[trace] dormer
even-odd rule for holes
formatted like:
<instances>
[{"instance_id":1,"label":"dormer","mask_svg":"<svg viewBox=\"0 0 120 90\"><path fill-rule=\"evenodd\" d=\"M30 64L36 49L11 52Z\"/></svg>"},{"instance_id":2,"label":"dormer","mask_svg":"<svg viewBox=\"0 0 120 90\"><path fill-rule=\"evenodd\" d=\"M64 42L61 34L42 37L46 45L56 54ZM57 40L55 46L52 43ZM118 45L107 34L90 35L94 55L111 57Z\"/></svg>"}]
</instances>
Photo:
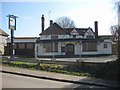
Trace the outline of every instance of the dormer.
<instances>
[{"instance_id":1,"label":"dormer","mask_svg":"<svg viewBox=\"0 0 120 90\"><path fill-rule=\"evenodd\" d=\"M78 31L74 28L70 33L72 35L79 35Z\"/></svg>"},{"instance_id":2,"label":"dormer","mask_svg":"<svg viewBox=\"0 0 120 90\"><path fill-rule=\"evenodd\" d=\"M88 31L87 29L84 35L84 38L91 38L89 39L94 38L95 38L95 34L91 28L89 26Z\"/></svg>"}]
</instances>

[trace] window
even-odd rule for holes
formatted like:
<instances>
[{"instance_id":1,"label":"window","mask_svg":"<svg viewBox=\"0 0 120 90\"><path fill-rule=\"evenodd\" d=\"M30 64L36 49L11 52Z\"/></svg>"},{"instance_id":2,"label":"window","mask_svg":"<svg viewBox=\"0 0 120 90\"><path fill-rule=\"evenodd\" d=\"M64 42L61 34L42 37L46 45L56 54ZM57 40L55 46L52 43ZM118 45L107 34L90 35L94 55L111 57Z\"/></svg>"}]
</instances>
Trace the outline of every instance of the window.
<instances>
[{"instance_id":1,"label":"window","mask_svg":"<svg viewBox=\"0 0 120 90\"><path fill-rule=\"evenodd\" d=\"M61 48L61 52L65 52L65 46L62 46Z\"/></svg>"},{"instance_id":2,"label":"window","mask_svg":"<svg viewBox=\"0 0 120 90\"><path fill-rule=\"evenodd\" d=\"M93 38L93 36L91 35L87 35L86 38Z\"/></svg>"},{"instance_id":3,"label":"window","mask_svg":"<svg viewBox=\"0 0 120 90\"><path fill-rule=\"evenodd\" d=\"M19 49L25 49L25 43L19 43L18 46Z\"/></svg>"},{"instance_id":4,"label":"window","mask_svg":"<svg viewBox=\"0 0 120 90\"><path fill-rule=\"evenodd\" d=\"M44 42L43 47L45 50L45 52L53 52L53 43L45 43ZM58 52L58 43L54 43L54 52Z\"/></svg>"},{"instance_id":5,"label":"window","mask_svg":"<svg viewBox=\"0 0 120 90\"><path fill-rule=\"evenodd\" d=\"M33 49L33 43L27 43L26 46L27 49Z\"/></svg>"},{"instance_id":6,"label":"window","mask_svg":"<svg viewBox=\"0 0 120 90\"><path fill-rule=\"evenodd\" d=\"M58 39L58 36L51 36L51 39Z\"/></svg>"},{"instance_id":7,"label":"window","mask_svg":"<svg viewBox=\"0 0 120 90\"><path fill-rule=\"evenodd\" d=\"M43 47L46 53L47 52L51 52L52 47L51 44L52 43L45 43L44 42Z\"/></svg>"},{"instance_id":8,"label":"window","mask_svg":"<svg viewBox=\"0 0 120 90\"><path fill-rule=\"evenodd\" d=\"M97 51L97 43L95 42L85 42L82 44L83 50L84 51Z\"/></svg>"},{"instance_id":9,"label":"window","mask_svg":"<svg viewBox=\"0 0 120 90\"><path fill-rule=\"evenodd\" d=\"M58 52L58 43L54 43L54 52Z\"/></svg>"},{"instance_id":10,"label":"window","mask_svg":"<svg viewBox=\"0 0 120 90\"><path fill-rule=\"evenodd\" d=\"M14 44L13 48L15 49L19 48L17 46L17 44Z\"/></svg>"},{"instance_id":11,"label":"window","mask_svg":"<svg viewBox=\"0 0 120 90\"><path fill-rule=\"evenodd\" d=\"M107 48L107 43L105 43L104 46L104 48Z\"/></svg>"},{"instance_id":12,"label":"window","mask_svg":"<svg viewBox=\"0 0 120 90\"><path fill-rule=\"evenodd\" d=\"M73 38L76 38L76 35L73 35Z\"/></svg>"}]
</instances>

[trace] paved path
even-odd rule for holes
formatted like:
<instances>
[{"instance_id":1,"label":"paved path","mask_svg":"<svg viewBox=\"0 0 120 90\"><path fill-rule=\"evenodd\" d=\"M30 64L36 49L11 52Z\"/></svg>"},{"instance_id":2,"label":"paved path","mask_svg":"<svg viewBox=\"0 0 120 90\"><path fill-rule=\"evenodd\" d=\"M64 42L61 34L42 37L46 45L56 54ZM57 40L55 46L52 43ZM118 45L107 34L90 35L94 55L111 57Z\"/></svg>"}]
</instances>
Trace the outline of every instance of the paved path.
<instances>
[{"instance_id":1,"label":"paved path","mask_svg":"<svg viewBox=\"0 0 120 90\"><path fill-rule=\"evenodd\" d=\"M67 61L76 62L77 60L87 62L98 62L102 63L112 61L114 61L118 58L115 56L101 56L99 57L93 57L79 58L55 58L56 61ZM33 60L51 60L54 58L23 58L21 59L25 59L28 60L26 59ZM3 60L7 58L10 58L10 56L4 56L0 59L4 59ZM22 58L20 57L13 57L16 58ZM1 57L1 56L0 55L0 57Z\"/></svg>"},{"instance_id":2,"label":"paved path","mask_svg":"<svg viewBox=\"0 0 120 90\"><path fill-rule=\"evenodd\" d=\"M50 72L42 71L38 71L25 69L10 67L4 67L6 66L2 67L3 72L4 71L22 73L24 74L37 76L50 78L51 79L52 78L58 80L56 79L60 80L73 81L80 83L87 83L100 85L115 86L116 87L117 86L117 82L116 82L105 80L95 78L87 77L75 76L63 74Z\"/></svg>"},{"instance_id":3,"label":"paved path","mask_svg":"<svg viewBox=\"0 0 120 90\"><path fill-rule=\"evenodd\" d=\"M112 58L106 57L90 57L88 58L57 58L54 60L59 61L69 61L76 62L76 60L87 62L102 62L100 63L104 62L108 62L111 61L116 60L116 57ZM36 59L43 60L51 60L53 58L38 58Z\"/></svg>"}]
</instances>

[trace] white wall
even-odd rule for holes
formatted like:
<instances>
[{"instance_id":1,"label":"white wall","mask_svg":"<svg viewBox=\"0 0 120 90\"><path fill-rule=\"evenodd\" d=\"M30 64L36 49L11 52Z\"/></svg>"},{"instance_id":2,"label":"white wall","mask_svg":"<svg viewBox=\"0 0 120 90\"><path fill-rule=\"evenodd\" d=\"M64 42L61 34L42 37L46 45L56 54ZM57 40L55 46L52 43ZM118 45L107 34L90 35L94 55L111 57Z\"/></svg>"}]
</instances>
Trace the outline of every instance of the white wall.
<instances>
[{"instance_id":1,"label":"white wall","mask_svg":"<svg viewBox=\"0 0 120 90\"><path fill-rule=\"evenodd\" d=\"M3 55L4 53L4 48L7 44L7 39L6 41L7 37L1 36L0 37L0 52L1 50Z\"/></svg>"},{"instance_id":2,"label":"white wall","mask_svg":"<svg viewBox=\"0 0 120 90\"><path fill-rule=\"evenodd\" d=\"M36 38L34 39L29 39L25 38L27 39L14 39L14 42L16 43L27 42L25 43L30 42L36 42L37 39ZM9 39L7 39L7 42L10 43L12 41Z\"/></svg>"},{"instance_id":3,"label":"white wall","mask_svg":"<svg viewBox=\"0 0 120 90\"><path fill-rule=\"evenodd\" d=\"M111 42L108 42L104 41L106 42L101 42L97 44L97 51L87 52L83 52L82 48L82 44L81 47L81 54L80 52L80 48L79 44L75 44L75 55L81 55L79 54L84 55L93 55L97 54L95 55L100 54L112 54L112 46ZM107 48L104 48L104 43L107 43Z\"/></svg>"},{"instance_id":4,"label":"white wall","mask_svg":"<svg viewBox=\"0 0 120 90\"><path fill-rule=\"evenodd\" d=\"M83 52L82 48L82 44L70 42L73 44L74 44L74 48L75 52L74 50L75 55L81 55L79 54L84 55L92 55L105 54L112 54L112 47L110 42L100 42L96 45L99 45L97 47L97 51L85 52ZM53 52L55 53L51 52L45 52L43 48L43 44L42 43L40 44L39 42L38 47L38 56L43 56L41 55L45 56L58 55L65 55L65 51L63 54L61 51L61 46L65 46L67 43L71 43L69 42L64 43L62 42L63 43L59 42L58 45L58 52ZM104 48L104 43L107 43L107 48Z\"/></svg>"},{"instance_id":5,"label":"white wall","mask_svg":"<svg viewBox=\"0 0 120 90\"><path fill-rule=\"evenodd\" d=\"M102 42L98 44L98 54L112 54L112 44L109 42ZM107 48L104 48L104 44L106 43L107 44Z\"/></svg>"},{"instance_id":6,"label":"white wall","mask_svg":"<svg viewBox=\"0 0 120 90\"><path fill-rule=\"evenodd\" d=\"M58 35L58 38L61 39L69 38L73 38L72 35Z\"/></svg>"},{"instance_id":7,"label":"white wall","mask_svg":"<svg viewBox=\"0 0 120 90\"><path fill-rule=\"evenodd\" d=\"M37 47L38 51L37 49L38 53L37 55L42 55L44 51L43 46L43 44L39 43L37 44L38 48Z\"/></svg>"},{"instance_id":8,"label":"white wall","mask_svg":"<svg viewBox=\"0 0 120 90\"><path fill-rule=\"evenodd\" d=\"M51 35L41 35L41 40L47 39L51 39Z\"/></svg>"},{"instance_id":9,"label":"white wall","mask_svg":"<svg viewBox=\"0 0 120 90\"><path fill-rule=\"evenodd\" d=\"M58 39L62 39L73 38L73 35L58 35ZM51 35L42 35L41 38L41 40L46 40L51 39ZM83 36L81 35L77 35L76 38L83 38Z\"/></svg>"},{"instance_id":10,"label":"white wall","mask_svg":"<svg viewBox=\"0 0 120 90\"><path fill-rule=\"evenodd\" d=\"M75 55L79 55L82 54L82 45L78 43L76 43L75 46Z\"/></svg>"},{"instance_id":11,"label":"white wall","mask_svg":"<svg viewBox=\"0 0 120 90\"><path fill-rule=\"evenodd\" d=\"M73 38L73 35L58 35L58 39L62 39ZM40 37L41 40L46 40L51 39L51 35L41 35L41 39ZM76 38L86 38L87 33L84 37L81 35L76 35ZM95 37L93 33L93 39Z\"/></svg>"},{"instance_id":12,"label":"white wall","mask_svg":"<svg viewBox=\"0 0 120 90\"><path fill-rule=\"evenodd\" d=\"M85 38L81 35L77 35L76 38Z\"/></svg>"}]
</instances>

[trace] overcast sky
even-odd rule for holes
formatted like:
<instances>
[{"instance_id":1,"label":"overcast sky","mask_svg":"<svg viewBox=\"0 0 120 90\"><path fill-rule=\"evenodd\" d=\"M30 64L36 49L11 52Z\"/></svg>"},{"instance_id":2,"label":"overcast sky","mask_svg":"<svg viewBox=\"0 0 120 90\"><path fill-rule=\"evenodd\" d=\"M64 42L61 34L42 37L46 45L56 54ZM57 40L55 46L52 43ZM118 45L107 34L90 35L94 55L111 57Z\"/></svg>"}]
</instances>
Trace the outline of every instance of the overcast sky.
<instances>
[{"instance_id":1,"label":"overcast sky","mask_svg":"<svg viewBox=\"0 0 120 90\"><path fill-rule=\"evenodd\" d=\"M20 18L17 18L17 29L15 32L15 37L28 37L26 36L33 37L38 37L41 32L41 17L43 13L45 17L45 27L46 29L49 25L49 21L51 18L54 22L57 18L64 16L70 17L75 23L76 24L76 28L86 28L90 27L94 29L94 21L98 21L99 36L100 35L109 35L111 34L110 30L110 26L113 25L117 24L117 15L114 9L113 2L113 0L76 0L72 1L66 0L51 0L29 0L2 0L1 4L0 2L0 7L2 11L2 25L0 25L0 28L7 32L9 34L10 34L10 30L8 28L8 18L6 17L8 14L12 14L17 16ZM50 13L49 15L49 11L51 11ZM18 2L15 2L16 1Z\"/></svg>"}]
</instances>

